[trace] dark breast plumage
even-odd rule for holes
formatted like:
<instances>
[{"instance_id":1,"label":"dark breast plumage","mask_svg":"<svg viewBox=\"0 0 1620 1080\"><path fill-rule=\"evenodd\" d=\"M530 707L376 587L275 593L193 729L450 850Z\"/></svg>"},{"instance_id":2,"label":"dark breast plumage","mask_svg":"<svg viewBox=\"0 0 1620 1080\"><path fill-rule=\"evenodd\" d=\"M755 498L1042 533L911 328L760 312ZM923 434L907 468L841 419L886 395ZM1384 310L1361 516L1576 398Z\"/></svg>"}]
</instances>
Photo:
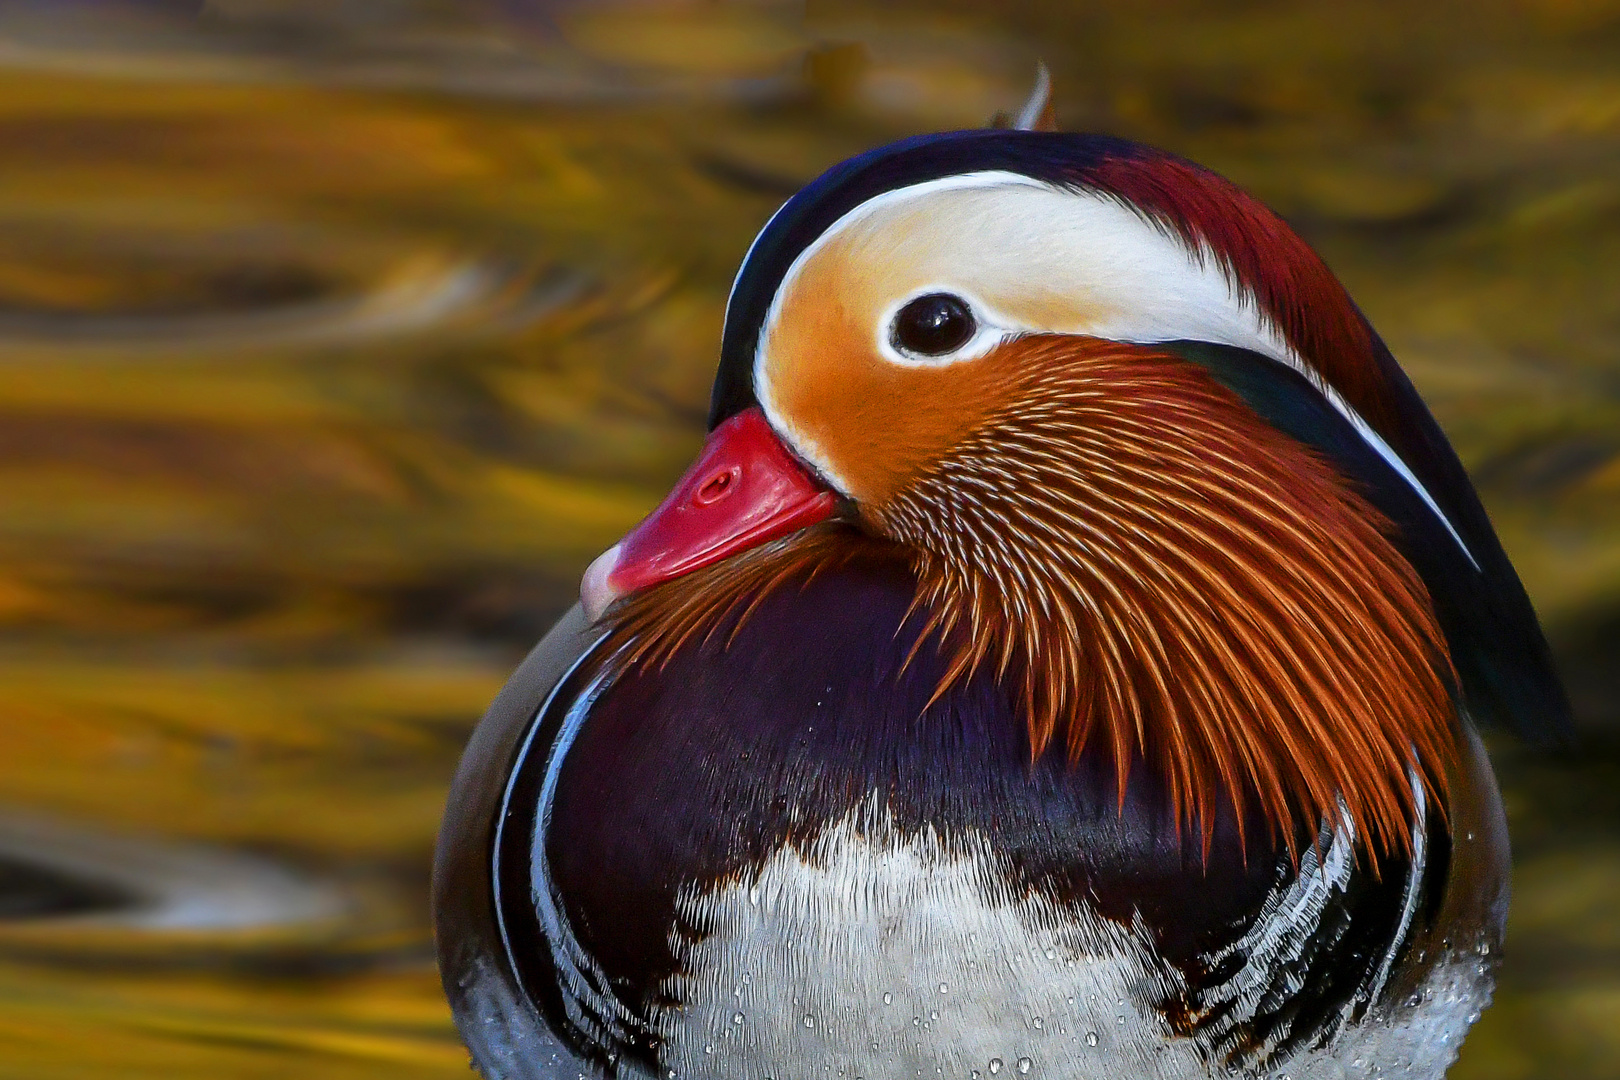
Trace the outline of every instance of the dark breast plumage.
<instances>
[{"instance_id":1,"label":"dark breast plumage","mask_svg":"<svg viewBox=\"0 0 1620 1080\"><path fill-rule=\"evenodd\" d=\"M957 687L929 706L941 658L927 647L906 664L916 630L903 567L860 564L766 599L725 648L716 640L679 651L661 671L618 671L574 614L534 653L487 718L441 839L437 903L444 974L466 1037L489 1076L551 1078L598 1070L625 1075L758 1076L779 1060L877 1074L1027 1067L1046 1076L1111 1076L1178 1036L1156 1075L1185 1076L1292 1061L1291 1076L1317 1075L1310 1063L1390 1056L1384 1044L1410 1039L1405 1058L1454 1053L1470 1015L1484 1006L1505 910L1506 835L1492 781L1476 741L1453 785L1457 854L1444 821L1429 815L1414 859L1384 862L1376 878L1330 838L1295 864L1281 843L1239 845L1235 821L1223 815L1207 853L1176 821L1160 784L1137 768L1121 801L1109 759L1031 758L1025 728L1012 703L988 676ZM803 980L798 963L834 963L838 936L864 941L859 978ZM990 1010L1005 1021L963 1044L961 1026ZM1447 997L1448 1015L1411 1020L1424 998ZM1266 931L1270 912L1292 906L1287 932ZM815 926L848 891L839 926ZM866 878L851 877L851 845Z\"/></svg>"},{"instance_id":2,"label":"dark breast plumage","mask_svg":"<svg viewBox=\"0 0 1620 1080\"><path fill-rule=\"evenodd\" d=\"M1472 719L1498 720L1542 741L1558 738L1568 713L1528 601L1440 430L1347 297L1331 318L1358 328L1369 388L1335 391L1305 329L1190 320L1208 335L1117 336L1250 419L1360 508L1423 600L1445 752L1387 746L1405 837L1358 836L1363 804L1290 817L1243 785L1194 803L1143 750L1161 713L1138 713L1138 744L1086 737L1088 715L1069 717L1068 753L1049 749L1018 671L1041 655L970 638L996 621L938 618L949 589L925 587L930 562L884 531L876 493L899 466L852 472L801 402L842 389L793 390L792 336L782 298L820 243L893 191L1009 183L1020 191L1102 193L1106 213L1130 202L1162 232L1207 242L1174 190L1193 167L1114 140L1007 133L958 133L899 144L838 167L784 207L754 245L730 301L710 447L655 517L588 574L585 595L620 599L603 620L576 607L530 655L486 715L461 762L440 836L434 882L435 920L444 986L475 1062L490 1078L890 1076L1204 1077L1222 1075L1441 1077L1490 994L1506 915L1508 851L1503 809ZM1016 317L1002 315L1000 344L965 331L936 337L982 368L1030 336ZM1281 304L1248 236L1215 251L1231 274L1259 274L1249 304ZM990 320L996 302L947 294L921 270L922 296L948 317ZM744 528L713 530L706 509L738 496L756 509ZM1337 706L1286 688L1302 724L1333 720ZM1151 540L1199 555L1219 533L1192 530ZM905 379L946 367L910 353L889 357ZM1243 693L1267 694L1265 666L1230 676ZM956 536L941 542L971 562L973 545ZM1260 762L1255 784L1291 763ZM1295 523L1243 524L1255 536ZM904 458L921 435L897 433ZM983 576L1026 572L1016 561Z\"/></svg>"}]
</instances>

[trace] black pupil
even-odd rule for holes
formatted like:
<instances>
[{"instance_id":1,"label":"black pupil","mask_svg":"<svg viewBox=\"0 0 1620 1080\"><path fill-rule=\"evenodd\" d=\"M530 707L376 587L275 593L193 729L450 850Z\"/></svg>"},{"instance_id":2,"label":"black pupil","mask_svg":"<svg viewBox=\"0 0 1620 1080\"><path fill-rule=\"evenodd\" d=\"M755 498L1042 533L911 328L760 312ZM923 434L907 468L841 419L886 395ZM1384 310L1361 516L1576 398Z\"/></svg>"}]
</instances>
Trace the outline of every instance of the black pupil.
<instances>
[{"instance_id":1,"label":"black pupil","mask_svg":"<svg viewBox=\"0 0 1620 1080\"><path fill-rule=\"evenodd\" d=\"M903 351L926 356L940 356L958 349L972 338L976 328L974 319L966 303L958 297L943 292L917 297L905 305L896 315L893 328L893 343Z\"/></svg>"}]
</instances>

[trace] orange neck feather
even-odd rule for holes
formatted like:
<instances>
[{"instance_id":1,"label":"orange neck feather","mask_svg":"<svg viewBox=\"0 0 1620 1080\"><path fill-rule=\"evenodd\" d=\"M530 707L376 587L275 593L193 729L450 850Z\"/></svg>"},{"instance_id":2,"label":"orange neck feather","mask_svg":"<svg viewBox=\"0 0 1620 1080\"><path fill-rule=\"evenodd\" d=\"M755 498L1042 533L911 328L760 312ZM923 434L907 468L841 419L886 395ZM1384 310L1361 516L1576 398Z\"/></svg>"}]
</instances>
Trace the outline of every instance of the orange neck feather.
<instances>
[{"instance_id":1,"label":"orange neck feather","mask_svg":"<svg viewBox=\"0 0 1620 1080\"><path fill-rule=\"evenodd\" d=\"M1414 805L1411 775L1439 792L1453 751L1450 662L1423 583L1387 537L1390 524L1321 457L1275 430L1196 366L1145 347L1065 337L1036 337L1001 349L999 408L879 507L863 507L866 527L882 540L839 529L812 529L629 598L613 615L615 634L631 644L630 662L656 662L686 642L711 634L742 604L742 619L767 592L866 554L903 552L918 580L917 609L955 653L941 689L989 663L1020 700L1036 757L1059 740L1072 758L1094 739L1106 740L1123 781L1136 752L1167 781L1180 819L1199 823L1207 843L1222 794L1235 804L1241 822L1250 803L1291 848L1324 821L1351 826L1365 852L1409 852Z\"/></svg>"}]
</instances>

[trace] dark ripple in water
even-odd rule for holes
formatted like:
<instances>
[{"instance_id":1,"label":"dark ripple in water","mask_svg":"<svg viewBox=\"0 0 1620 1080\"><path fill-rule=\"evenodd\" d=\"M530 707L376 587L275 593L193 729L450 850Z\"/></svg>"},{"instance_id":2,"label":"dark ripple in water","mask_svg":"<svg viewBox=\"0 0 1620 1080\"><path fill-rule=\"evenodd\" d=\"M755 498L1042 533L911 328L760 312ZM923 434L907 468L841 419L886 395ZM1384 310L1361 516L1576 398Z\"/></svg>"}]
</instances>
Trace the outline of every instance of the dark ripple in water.
<instances>
[{"instance_id":1,"label":"dark ripple in water","mask_svg":"<svg viewBox=\"0 0 1620 1080\"><path fill-rule=\"evenodd\" d=\"M231 850L96 833L31 816L0 813L0 893L4 898L0 918L36 929L50 922L59 927L124 928L141 934L262 932L336 924L355 906L339 887L312 879L268 859Z\"/></svg>"},{"instance_id":2,"label":"dark ripple in water","mask_svg":"<svg viewBox=\"0 0 1620 1080\"><path fill-rule=\"evenodd\" d=\"M426 332L476 322L487 328L522 329L576 298L584 286L579 274L522 265L506 259L457 256L427 250L383 268L375 281L360 283L344 280L317 267L293 262L231 262L145 266L115 279L123 294L92 305L19 303L0 292L0 348L99 345L172 354L185 350L249 349L350 343L373 338Z\"/></svg>"},{"instance_id":3,"label":"dark ripple in water","mask_svg":"<svg viewBox=\"0 0 1620 1080\"><path fill-rule=\"evenodd\" d=\"M138 894L118 887L105 880L89 879L13 855L2 855L0 859L0 921L26 920L115 913L136 905L139 900Z\"/></svg>"}]
</instances>

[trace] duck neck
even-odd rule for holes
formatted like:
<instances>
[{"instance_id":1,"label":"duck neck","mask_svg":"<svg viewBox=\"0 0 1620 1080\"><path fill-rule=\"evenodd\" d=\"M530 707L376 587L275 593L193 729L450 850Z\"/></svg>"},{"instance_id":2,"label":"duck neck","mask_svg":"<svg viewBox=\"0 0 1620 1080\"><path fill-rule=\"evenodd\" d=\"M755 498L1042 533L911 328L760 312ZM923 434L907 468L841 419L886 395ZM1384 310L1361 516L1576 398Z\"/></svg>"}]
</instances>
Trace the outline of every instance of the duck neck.
<instances>
[{"instance_id":1,"label":"duck neck","mask_svg":"<svg viewBox=\"0 0 1620 1080\"><path fill-rule=\"evenodd\" d=\"M1404 852L1411 846L1415 776L1432 789L1442 784L1453 743L1452 672L1424 584L1387 536L1393 527L1322 458L1274 429L1197 366L1150 348L1050 338L1028 340L1016 369L1027 373L976 429L869 516L869 526L913 551L920 611L956 652L946 683L991 664L1021 698L1034 757L1059 742L1072 758L1097 739L1111 747L1121 790L1134 755L1164 776L1180 816L1209 833L1222 794L1242 810L1252 801L1263 819L1291 845L1324 822L1351 830L1369 852Z\"/></svg>"}]
</instances>

